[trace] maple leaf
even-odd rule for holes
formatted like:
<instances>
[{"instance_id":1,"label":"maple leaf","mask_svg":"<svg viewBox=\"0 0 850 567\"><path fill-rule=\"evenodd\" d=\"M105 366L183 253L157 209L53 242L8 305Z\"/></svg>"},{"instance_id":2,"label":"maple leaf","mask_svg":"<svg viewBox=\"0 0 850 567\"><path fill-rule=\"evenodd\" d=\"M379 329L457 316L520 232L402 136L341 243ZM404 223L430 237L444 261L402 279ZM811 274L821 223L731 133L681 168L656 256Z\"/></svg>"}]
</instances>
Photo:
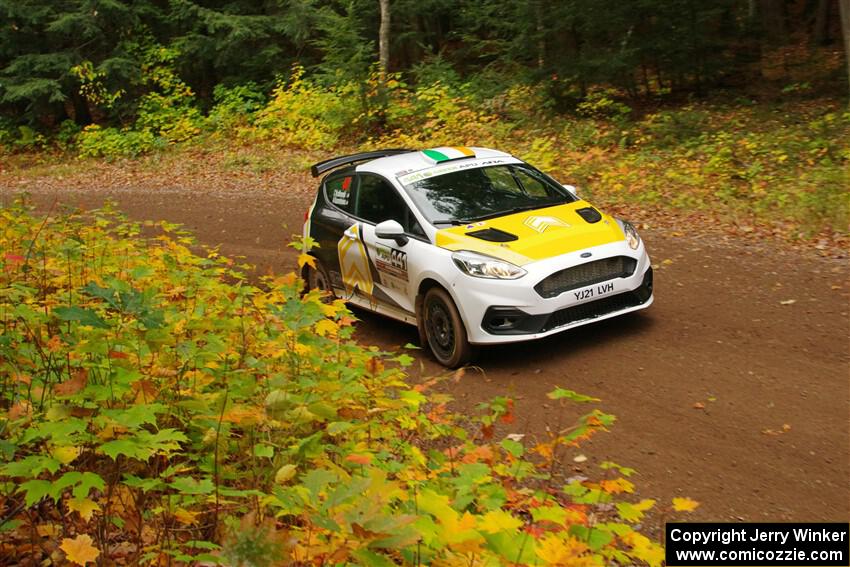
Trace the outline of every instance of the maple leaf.
<instances>
[{"instance_id":1,"label":"maple leaf","mask_svg":"<svg viewBox=\"0 0 850 567\"><path fill-rule=\"evenodd\" d=\"M93 546L91 537L85 534L81 534L74 539L64 538L60 547L65 553L68 560L75 564L83 566L90 562L95 561L100 554L99 550Z\"/></svg>"},{"instance_id":2,"label":"maple leaf","mask_svg":"<svg viewBox=\"0 0 850 567\"><path fill-rule=\"evenodd\" d=\"M188 511L182 508L180 508L175 511L174 516L176 520L180 523L184 525L193 525L197 523L197 518L201 513L196 511Z\"/></svg>"},{"instance_id":3,"label":"maple leaf","mask_svg":"<svg viewBox=\"0 0 850 567\"><path fill-rule=\"evenodd\" d=\"M485 515L481 520L478 527L482 531L493 534L504 531L511 532L522 525L522 521L512 516L510 513L503 510L492 510Z\"/></svg>"},{"instance_id":4,"label":"maple leaf","mask_svg":"<svg viewBox=\"0 0 850 567\"><path fill-rule=\"evenodd\" d=\"M536 541L535 550L536 555L547 564L554 565L564 565L588 567L596 564L592 556L587 555L589 549L587 545L572 537L568 536L563 539L557 534L549 534L542 539Z\"/></svg>"},{"instance_id":5,"label":"maple leaf","mask_svg":"<svg viewBox=\"0 0 850 567\"><path fill-rule=\"evenodd\" d=\"M321 319L315 326L315 332L320 336L328 336L335 337L337 333L338 329L337 325L332 321L328 319Z\"/></svg>"},{"instance_id":6,"label":"maple leaf","mask_svg":"<svg viewBox=\"0 0 850 567\"><path fill-rule=\"evenodd\" d=\"M74 461L79 456L82 451L80 447L72 446L60 446L52 448L51 455L62 464L68 464Z\"/></svg>"},{"instance_id":7,"label":"maple leaf","mask_svg":"<svg viewBox=\"0 0 850 567\"><path fill-rule=\"evenodd\" d=\"M603 480L599 483L602 490L610 494L619 494L623 492L632 493L634 490L634 484L623 478L619 478L612 480Z\"/></svg>"},{"instance_id":8,"label":"maple leaf","mask_svg":"<svg viewBox=\"0 0 850 567\"><path fill-rule=\"evenodd\" d=\"M636 522L643 518L644 512L651 508L655 504L655 500L651 499L645 499L636 504L622 502L615 505L621 518L628 522Z\"/></svg>"},{"instance_id":9,"label":"maple leaf","mask_svg":"<svg viewBox=\"0 0 850 567\"><path fill-rule=\"evenodd\" d=\"M71 396L81 391L86 386L88 377L87 372L84 371L78 372L70 379L58 384L54 388L54 394L61 396Z\"/></svg>"},{"instance_id":10,"label":"maple leaf","mask_svg":"<svg viewBox=\"0 0 850 567\"><path fill-rule=\"evenodd\" d=\"M84 521L89 521L92 517L94 512L101 510L100 506L95 502L88 498L71 498L67 503L69 510L77 512Z\"/></svg>"},{"instance_id":11,"label":"maple leaf","mask_svg":"<svg viewBox=\"0 0 850 567\"><path fill-rule=\"evenodd\" d=\"M699 506L699 502L698 502L687 497L677 497L672 499L673 510L679 512L690 512L694 510Z\"/></svg>"},{"instance_id":12,"label":"maple leaf","mask_svg":"<svg viewBox=\"0 0 850 567\"><path fill-rule=\"evenodd\" d=\"M315 269L316 269L315 258L309 254L305 253L301 253L298 257L297 262L299 268L303 268L306 264Z\"/></svg>"},{"instance_id":13,"label":"maple leaf","mask_svg":"<svg viewBox=\"0 0 850 567\"><path fill-rule=\"evenodd\" d=\"M665 557L665 553L663 548L650 540L645 536L636 532L630 532L621 537L626 543L632 547L631 553L635 557L647 563L651 566L660 566Z\"/></svg>"}]
</instances>

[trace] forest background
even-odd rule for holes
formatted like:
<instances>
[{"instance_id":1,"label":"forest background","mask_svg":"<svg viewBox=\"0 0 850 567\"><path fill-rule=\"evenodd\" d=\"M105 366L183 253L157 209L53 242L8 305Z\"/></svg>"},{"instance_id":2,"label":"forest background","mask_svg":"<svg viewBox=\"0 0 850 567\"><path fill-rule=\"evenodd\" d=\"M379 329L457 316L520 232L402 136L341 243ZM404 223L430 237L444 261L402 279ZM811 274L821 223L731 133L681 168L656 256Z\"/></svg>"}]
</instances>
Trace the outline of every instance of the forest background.
<instances>
[{"instance_id":1,"label":"forest background","mask_svg":"<svg viewBox=\"0 0 850 567\"><path fill-rule=\"evenodd\" d=\"M56 155L110 158L134 157L174 148L246 145L314 150L321 156L357 147L474 144L505 148L585 189L602 202L635 202L709 211L745 225L767 223L778 236L793 240L846 235L849 216L846 196L848 149L847 79L850 69L844 56L849 17L838 0L643 0L632 2L525 0L464 2L395 0L391 1L242 0L197 2L189 0L1 0L0 17L0 146L7 155L35 150ZM259 168L277 166L259 158L247 165Z\"/></svg>"}]
</instances>

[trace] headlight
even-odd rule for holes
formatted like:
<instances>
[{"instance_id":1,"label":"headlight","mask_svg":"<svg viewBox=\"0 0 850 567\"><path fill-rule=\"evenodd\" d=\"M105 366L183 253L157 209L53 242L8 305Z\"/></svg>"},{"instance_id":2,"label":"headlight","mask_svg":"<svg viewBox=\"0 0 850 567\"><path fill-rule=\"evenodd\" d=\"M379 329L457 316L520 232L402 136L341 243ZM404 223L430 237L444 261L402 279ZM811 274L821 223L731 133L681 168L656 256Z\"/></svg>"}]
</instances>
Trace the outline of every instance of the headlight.
<instances>
[{"instance_id":1,"label":"headlight","mask_svg":"<svg viewBox=\"0 0 850 567\"><path fill-rule=\"evenodd\" d=\"M640 243L640 237L637 231L632 224L627 221L621 221L621 225L625 235L625 238L631 249L636 250Z\"/></svg>"},{"instance_id":2,"label":"headlight","mask_svg":"<svg viewBox=\"0 0 850 567\"><path fill-rule=\"evenodd\" d=\"M495 279L516 279L521 277L527 273L524 269L510 263L486 256L467 251L460 251L452 254L452 259L459 269L470 276Z\"/></svg>"}]
</instances>

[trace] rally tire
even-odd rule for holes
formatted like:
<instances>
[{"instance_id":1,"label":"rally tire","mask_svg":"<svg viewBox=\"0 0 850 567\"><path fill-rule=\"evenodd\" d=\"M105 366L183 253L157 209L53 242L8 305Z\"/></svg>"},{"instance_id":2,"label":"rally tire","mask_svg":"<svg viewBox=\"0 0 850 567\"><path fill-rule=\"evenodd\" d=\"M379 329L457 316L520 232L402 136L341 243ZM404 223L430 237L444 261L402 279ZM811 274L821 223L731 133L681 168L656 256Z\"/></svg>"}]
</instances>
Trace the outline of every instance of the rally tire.
<instances>
[{"instance_id":1,"label":"rally tire","mask_svg":"<svg viewBox=\"0 0 850 567\"><path fill-rule=\"evenodd\" d=\"M334 294L327 271L317 258L315 261L315 268L309 265L305 266L305 275L306 291L310 291L317 289L328 293L328 299L331 300L334 298Z\"/></svg>"},{"instance_id":2,"label":"rally tire","mask_svg":"<svg viewBox=\"0 0 850 567\"><path fill-rule=\"evenodd\" d=\"M468 341L466 329L458 311L450 295L440 287L433 287L427 291L423 299L421 312L422 324L426 341L434 358L441 364L449 368L456 368L463 365L471 359L473 350Z\"/></svg>"}]
</instances>

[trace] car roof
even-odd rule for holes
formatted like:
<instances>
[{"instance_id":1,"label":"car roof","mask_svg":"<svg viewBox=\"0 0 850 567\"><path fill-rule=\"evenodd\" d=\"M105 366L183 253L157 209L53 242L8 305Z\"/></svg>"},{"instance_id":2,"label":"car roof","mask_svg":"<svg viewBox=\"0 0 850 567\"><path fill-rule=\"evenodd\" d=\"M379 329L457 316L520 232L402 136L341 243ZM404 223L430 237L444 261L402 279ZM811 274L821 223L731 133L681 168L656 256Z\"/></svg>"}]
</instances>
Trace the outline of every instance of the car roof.
<instances>
[{"instance_id":1,"label":"car roof","mask_svg":"<svg viewBox=\"0 0 850 567\"><path fill-rule=\"evenodd\" d=\"M447 163L469 159L494 158L501 158L512 157L510 154L496 150L480 147L451 146L435 148L392 155L375 159L358 165L355 171L376 173L388 178L394 178L414 172L421 171Z\"/></svg>"}]
</instances>

